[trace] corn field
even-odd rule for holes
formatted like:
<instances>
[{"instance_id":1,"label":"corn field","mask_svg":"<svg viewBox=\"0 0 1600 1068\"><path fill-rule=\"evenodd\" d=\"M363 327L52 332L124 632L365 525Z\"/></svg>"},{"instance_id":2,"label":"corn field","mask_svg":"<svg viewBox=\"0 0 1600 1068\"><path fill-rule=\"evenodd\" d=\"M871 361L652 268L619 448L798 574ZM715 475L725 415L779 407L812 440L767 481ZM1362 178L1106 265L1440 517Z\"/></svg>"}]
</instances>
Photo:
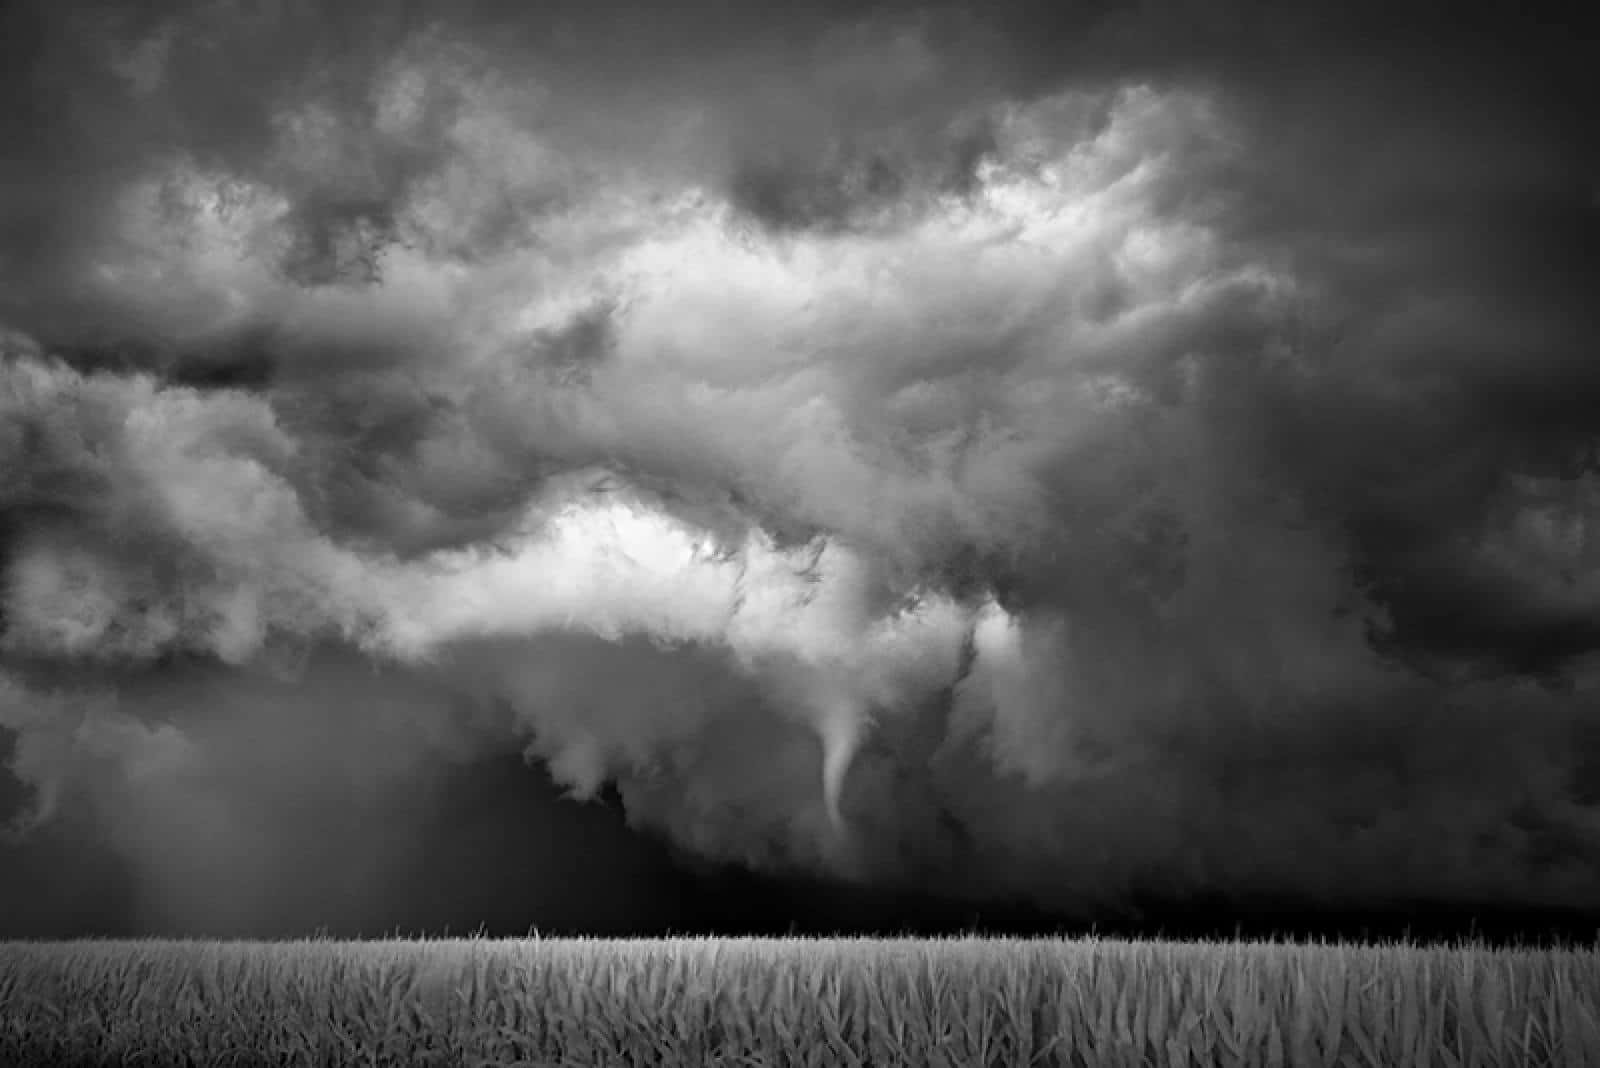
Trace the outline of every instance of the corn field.
<instances>
[{"instance_id":1,"label":"corn field","mask_svg":"<svg viewBox=\"0 0 1600 1068\"><path fill-rule=\"evenodd\" d=\"M0 1065L521 1065L866 1066L1157 1065L1600 1066L1600 951L1442 947L969 939L920 941L704 939L620 941L534 938L520 940L225 942L99 941L0 944Z\"/></svg>"}]
</instances>

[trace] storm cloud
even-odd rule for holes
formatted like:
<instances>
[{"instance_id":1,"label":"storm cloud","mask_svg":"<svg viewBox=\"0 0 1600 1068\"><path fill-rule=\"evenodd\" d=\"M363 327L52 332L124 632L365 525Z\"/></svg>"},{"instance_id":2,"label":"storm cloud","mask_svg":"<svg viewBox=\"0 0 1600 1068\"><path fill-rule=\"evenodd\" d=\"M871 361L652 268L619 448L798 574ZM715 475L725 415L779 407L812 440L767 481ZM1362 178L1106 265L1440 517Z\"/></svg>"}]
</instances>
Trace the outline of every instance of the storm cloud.
<instances>
[{"instance_id":1,"label":"storm cloud","mask_svg":"<svg viewBox=\"0 0 1600 1068\"><path fill-rule=\"evenodd\" d=\"M1583 905L1600 894L1596 326L1600 197L1582 54L1555 28L1468 13L1445 25L1393 5L1326 15L1298 5L805 8L778 13L610 6L385 5L40 3L7 10L0 180L0 709L27 834L79 810L130 863L160 923L225 927L295 882L292 845L330 834L351 878L407 848L404 832L350 815L491 755L522 751L578 801L615 791L631 825L705 860L1075 909L1146 893L1274 893L1336 905L1398 898Z\"/></svg>"}]
</instances>

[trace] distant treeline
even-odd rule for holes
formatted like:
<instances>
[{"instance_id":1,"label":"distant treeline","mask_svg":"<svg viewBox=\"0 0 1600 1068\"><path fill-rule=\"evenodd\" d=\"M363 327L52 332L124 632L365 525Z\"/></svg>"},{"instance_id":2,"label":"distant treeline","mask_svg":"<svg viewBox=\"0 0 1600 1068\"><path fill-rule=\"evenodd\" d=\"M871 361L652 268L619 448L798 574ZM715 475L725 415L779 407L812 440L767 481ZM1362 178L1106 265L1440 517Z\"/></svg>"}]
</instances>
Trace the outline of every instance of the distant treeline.
<instances>
[{"instance_id":1,"label":"distant treeline","mask_svg":"<svg viewBox=\"0 0 1600 1068\"><path fill-rule=\"evenodd\" d=\"M697 935L786 935L937 936L966 933L1000 936L1103 936L1187 940L1281 939L1381 943L1405 940L1426 944L1469 942L1497 946L1593 946L1600 942L1600 910L1539 909L1483 904L1394 901L1351 907L1264 896L1134 897L1116 904L1070 912L1052 911L1024 902L973 902L922 892L829 884L821 881L773 879L731 869L708 879L701 912L673 928L677 933Z\"/></svg>"}]
</instances>

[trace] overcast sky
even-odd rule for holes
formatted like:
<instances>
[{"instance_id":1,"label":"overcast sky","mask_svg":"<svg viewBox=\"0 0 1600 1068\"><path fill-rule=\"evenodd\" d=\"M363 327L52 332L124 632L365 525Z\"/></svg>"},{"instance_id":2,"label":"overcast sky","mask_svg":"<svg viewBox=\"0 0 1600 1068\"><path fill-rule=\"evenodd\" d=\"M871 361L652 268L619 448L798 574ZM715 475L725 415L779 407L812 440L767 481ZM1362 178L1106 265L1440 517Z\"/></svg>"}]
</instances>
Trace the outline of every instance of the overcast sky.
<instances>
[{"instance_id":1,"label":"overcast sky","mask_svg":"<svg viewBox=\"0 0 1600 1068\"><path fill-rule=\"evenodd\" d=\"M739 895L792 887L797 915L833 894L921 892L1086 915L1143 900L1268 896L1335 911L1407 900L1534 909L1600 902L1600 201L1596 59L1571 27L1486 6L1438 19L1402 3L940 4L36 2L0 15L0 787L0 931L279 932L438 923L615 929L749 914Z\"/></svg>"}]
</instances>

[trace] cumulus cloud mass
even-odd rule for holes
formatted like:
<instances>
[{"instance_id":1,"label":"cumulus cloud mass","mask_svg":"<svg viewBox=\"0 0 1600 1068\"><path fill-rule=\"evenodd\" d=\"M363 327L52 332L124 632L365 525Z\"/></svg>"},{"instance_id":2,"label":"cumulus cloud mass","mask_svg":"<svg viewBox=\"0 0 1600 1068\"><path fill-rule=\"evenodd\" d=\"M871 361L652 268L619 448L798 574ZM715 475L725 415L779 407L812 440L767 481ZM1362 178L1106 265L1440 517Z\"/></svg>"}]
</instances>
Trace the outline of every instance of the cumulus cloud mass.
<instances>
[{"instance_id":1,"label":"cumulus cloud mass","mask_svg":"<svg viewBox=\"0 0 1600 1068\"><path fill-rule=\"evenodd\" d=\"M327 816L408 792L484 755L520 749L578 803L614 790L631 826L702 860L1075 910L1146 893L1267 893L1338 905L1409 898L1570 905L1600 900L1600 375L1592 358L1600 200L1584 59L1559 28L1298 7L824 6L769 11L579 5L240 3L9 5L0 64L0 710L20 839L73 819L122 854L160 923L228 923L284 893L290 846L321 826L349 871L405 847L406 829Z\"/></svg>"}]
</instances>

